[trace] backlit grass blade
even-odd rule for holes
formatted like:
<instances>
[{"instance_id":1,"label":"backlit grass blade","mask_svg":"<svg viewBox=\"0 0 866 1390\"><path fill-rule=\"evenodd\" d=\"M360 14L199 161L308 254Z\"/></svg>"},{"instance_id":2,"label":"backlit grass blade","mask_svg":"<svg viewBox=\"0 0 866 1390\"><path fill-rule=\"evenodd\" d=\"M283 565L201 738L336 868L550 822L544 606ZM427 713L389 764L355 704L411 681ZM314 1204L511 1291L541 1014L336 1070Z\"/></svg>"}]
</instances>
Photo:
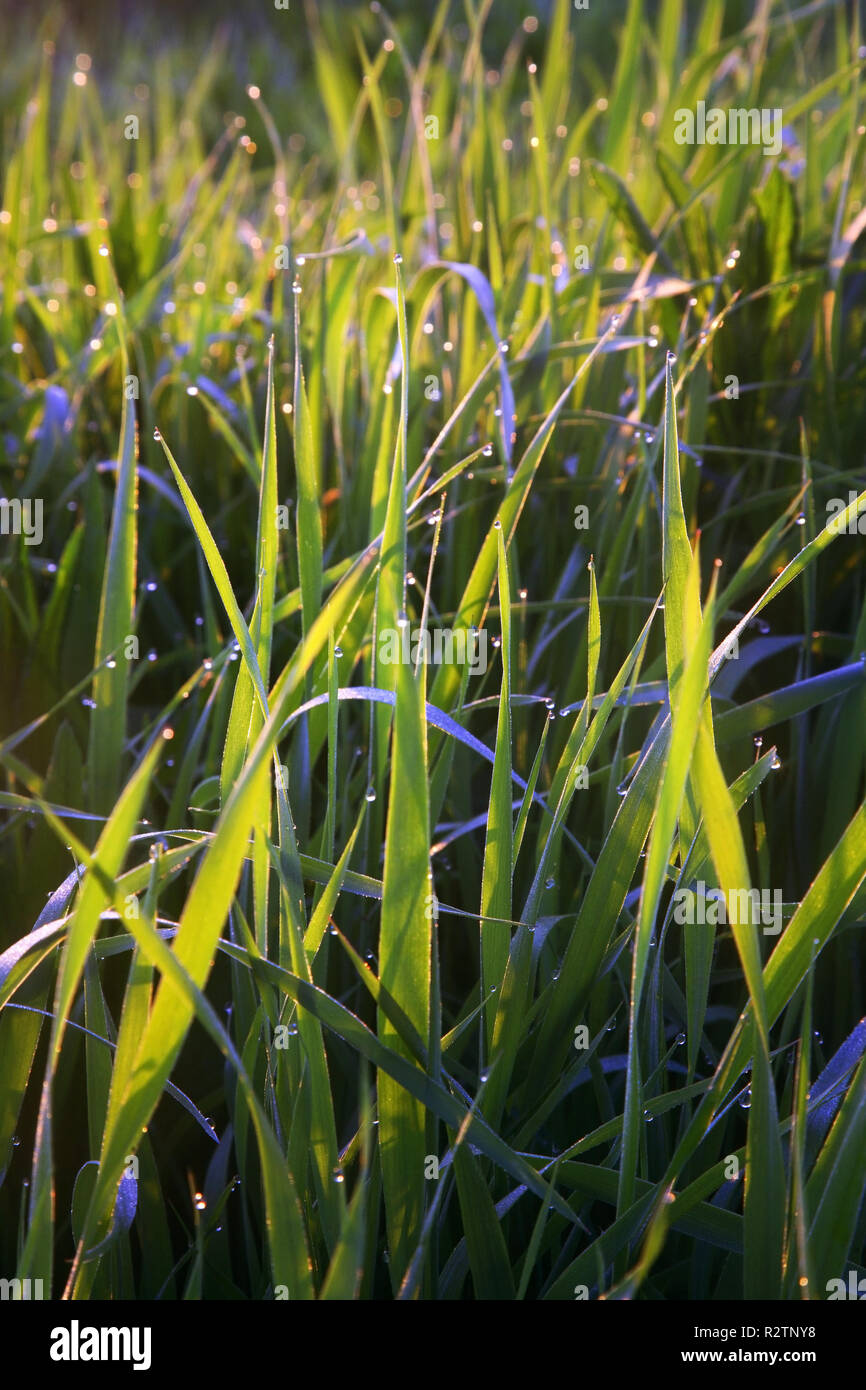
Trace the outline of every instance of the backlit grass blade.
<instances>
[{"instance_id":1,"label":"backlit grass blade","mask_svg":"<svg viewBox=\"0 0 866 1390\"><path fill-rule=\"evenodd\" d=\"M512 908L511 886L513 867L511 771L511 609L508 568L504 540L500 526L497 534L499 543L498 574L500 609L502 671L495 757L492 775L482 876L481 911L483 917L511 918ZM508 933L497 923L481 922L481 970L482 992L484 996L501 989L509 953ZM488 1010L486 1018L486 1044L488 1053L492 1043L495 1020L495 1011Z\"/></svg>"},{"instance_id":2,"label":"backlit grass blade","mask_svg":"<svg viewBox=\"0 0 866 1390\"><path fill-rule=\"evenodd\" d=\"M427 728L425 718L426 665L422 664L416 677L411 663L399 658L393 668L383 667L383 677L394 686L394 716L379 945L379 976L383 985L422 1037L428 1035L431 975L431 919L426 908L430 893ZM387 1074L380 1073L378 1083L379 1146L393 1289L398 1289L420 1234L424 1203L425 1118L422 1106ZM394 464L388 498L377 597L378 631L402 634L408 623L403 607L406 578L406 494L408 403L408 358L406 316L401 267L397 264L398 334L402 361L400 414ZM380 1008L377 1027L382 1042L405 1054L406 1050L387 1015ZM379 739L387 735L387 721L378 723Z\"/></svg>"},{"instance_id":3,"label":"backlit grass blade","mask_svg":"<svg viewBox=\"0 0 866 1390\"><path fill-rule=\"evenodd\" d=\"M97 669L93 684L94 707L90 723L88 760L91 810L108 812L114 802L121 782L126 728L126 706L130 667L125 639L134 635L137 541L137 490L136 425L134 402L124 394L116 488L103 583L94 663Z\"/></svg>"}]
</instances>

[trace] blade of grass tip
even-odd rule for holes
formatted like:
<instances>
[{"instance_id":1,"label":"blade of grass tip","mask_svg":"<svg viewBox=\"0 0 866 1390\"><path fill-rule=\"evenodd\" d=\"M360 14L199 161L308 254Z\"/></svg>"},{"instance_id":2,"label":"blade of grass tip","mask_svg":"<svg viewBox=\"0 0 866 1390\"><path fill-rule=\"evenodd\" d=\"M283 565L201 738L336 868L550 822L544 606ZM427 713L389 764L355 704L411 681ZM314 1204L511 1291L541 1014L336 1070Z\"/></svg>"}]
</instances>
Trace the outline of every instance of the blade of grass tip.
<instances>
[{"instance_id":1,"label":"blade of grass tip","mask_svg":"<svg viewBox=\"0 0 866 1390\"><path fill-rule=\"evenodd\" d=\"M513 848L511 783L512 767L511 736L511 607L508 565L501 524L497 520L498 558L498 578L500 605L502 671L496 743L489 802L481 888L481 916L510 919L512 911ZM499 922L483 921L479 923L481 939L481 977L483 998L496 992L501 988L508 960L510 944L508 932ZM486 1044L481 1055L489 1055L496 1019L495 1010L487 1008L485 1022Z\"/></svg>"},{"instance_id":2,"label":"blade of grass tip","mask_svg":"<svg viewBox=\"0 0 866 1390\"><path fill-rule=\"evenodd\" d=\"M517 467L497 514L506 543L510 543L541 461L552 435L558 417L575 386L605 347L616 330L619 321L615 320L600 338L556 401L534 435ZM465 629L481 623L492 594L496 576L498 551L497 532L491 524L458 605L456 621ZM431 703L445 710L450 709L458 694L461 677L456 667L443 663L439 668L430 693Z\"/></svg>"},{"instance_id":3,"label":"blade of grass tip","mask_svg":"<svg viewBox=\"0 0 866 1390\"><path fill-rule=\"evenodd\" d=\"M306 635L321 607L322 587L322 538L320 505L321 487L300 348L300 319L299 294L294 294L295 350L294 407L294 455L298 493L297 510L297 536L298 564L302 603L303 630Z\"/></svg>"},{"instance_id":4,"label":"blade of grass tip","mask_svg":"<svg viewBox=\"0 0 866 1390\"><path fill-rule=\"evenodd\" d=\"M159 433L159 441L171 469L213 579L224 606L237 642L251 675L262 710L267 717L268 709L267 694L250 633L234 594L233 588L224 562L197 502L163 437Z\"/></svg>"},{"instance_id":5,"label":"blade of grass tip","mask_svg":"<svg viewBox=\"0 0 866 1390\"><path fill-rule=\"evenodd\" d=\"M129 660L115 656L134 627L137 549L137 499L136 426L134 402L123 394L117 479L99 613L94 663L97 669L92 688L93 708L89 726L88 769L91 810L107 814L115 803L122 773L126 726L127 692L130 668ZM128 370L125 345L122 349L122 370L125 377Z\"/></svg>"},{"instance_id":6,"label":"blade of grass tip","mask_svg":"<svg viewBox=\"0 0 866 1390\"><path fill-rule=\"evenodd\" d=\"M675 354L669 351L666 358L664 432L663 449L663 575L665 595L665 656L671 707L675 701L677 685L683 674L686 612L685 606L692 556L683 508L679 460L679 447L673 369ZM680 853L683 858L697 828L697 815L693 795L688 785L681 818ZM700 607L699 596L693 595L688 621L695 624L699 621Z\"/></svg>"},{"instance_id":7,"label":"blade of grass tip","mask_svg":"<svg viewBox=\"0 0 866 1390\"><path fill-rule=\"evenodd\" d=\"M514 1300L515 1291L507 1247L488 1184L481 1172L478 1160L464 1144L454 1146L453 1157L461 1216L476 1299Z\"/></svg>"}]
</instances>

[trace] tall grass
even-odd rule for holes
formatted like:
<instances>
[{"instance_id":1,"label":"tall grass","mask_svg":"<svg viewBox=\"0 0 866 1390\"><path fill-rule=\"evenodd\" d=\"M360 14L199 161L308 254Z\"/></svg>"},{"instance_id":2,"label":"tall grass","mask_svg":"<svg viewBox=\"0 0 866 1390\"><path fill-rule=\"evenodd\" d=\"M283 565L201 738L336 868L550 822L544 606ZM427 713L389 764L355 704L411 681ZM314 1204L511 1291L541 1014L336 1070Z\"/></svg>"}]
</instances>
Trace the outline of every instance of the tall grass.
<instances>
[{"instance_id":1,"label":"tall grass","mask_svg":"<svg viewBox=\"0 0 866 1390\"><path fill-rule=\"evenodd\" d=\"M861 33L844 4L643 4L607 7L439 4L429 17L308 2L199 46L158 32L92 55L61 10L19 41L3 90L0 344L4 498L43 500L44 537L0 540L0 855L5 907L0 949L0 1266L67 1298L817 1298L865 1259L866 1031L862 976L866 861L866 608L863 588L864 184ZM784 147L676 143L675 112L699 103L783 111ZM700 884L699 908L757 889L779 917L681 921ZM387 660L385 644L428 625L466 661Z\"/></svg>"}]
</instances>

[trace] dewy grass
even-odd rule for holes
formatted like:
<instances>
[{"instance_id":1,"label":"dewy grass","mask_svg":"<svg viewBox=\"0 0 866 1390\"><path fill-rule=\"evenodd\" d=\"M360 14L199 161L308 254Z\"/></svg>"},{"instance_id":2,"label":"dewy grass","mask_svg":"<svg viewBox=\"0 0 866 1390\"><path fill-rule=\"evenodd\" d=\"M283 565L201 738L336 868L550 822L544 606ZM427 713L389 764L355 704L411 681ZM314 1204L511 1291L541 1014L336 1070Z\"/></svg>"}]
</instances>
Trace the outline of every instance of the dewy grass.
<instances>
[{"instance_id":1,"label":"dewy grass","mask_svg":"<svg viewBox=\"0 0 866 1390\"><path fill-rule=\"evenodd\" d=\"M79 31L64 10L11 26L2 94L0 244L0 767L0 1272L4 1294L97 1299L816 1299L856 1297L865 1249L866 600L862 588L865 156L860 35L843 5L762 6L739 28L739 7L702 3L439 7L430 16L324 3L232 18L209 40L165 32L143 8L123 35L112 9Z\"/></svg>"}]
</instances>

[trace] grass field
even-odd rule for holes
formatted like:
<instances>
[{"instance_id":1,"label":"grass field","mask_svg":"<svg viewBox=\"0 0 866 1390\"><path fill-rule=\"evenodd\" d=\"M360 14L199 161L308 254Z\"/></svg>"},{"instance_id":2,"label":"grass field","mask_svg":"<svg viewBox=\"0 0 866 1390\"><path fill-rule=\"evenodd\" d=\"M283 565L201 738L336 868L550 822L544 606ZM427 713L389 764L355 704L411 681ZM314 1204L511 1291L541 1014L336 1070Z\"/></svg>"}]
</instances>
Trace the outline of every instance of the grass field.
<instances>
[{"instance_id":1,"label":"grass field","mask_svg":"<svg viewBox=\"0 0 866 1390\"><path fill-rule=\"evenodd\" d=\"M865 41L857 6L843 3L515 0L341 6L295 0L243 19L202 10L174 24L165 9L9 15L0 101L0 1275L41 1281L54 1299L823 1299L866 1266L866 468Z\"/></svg>"}]
</instances>

